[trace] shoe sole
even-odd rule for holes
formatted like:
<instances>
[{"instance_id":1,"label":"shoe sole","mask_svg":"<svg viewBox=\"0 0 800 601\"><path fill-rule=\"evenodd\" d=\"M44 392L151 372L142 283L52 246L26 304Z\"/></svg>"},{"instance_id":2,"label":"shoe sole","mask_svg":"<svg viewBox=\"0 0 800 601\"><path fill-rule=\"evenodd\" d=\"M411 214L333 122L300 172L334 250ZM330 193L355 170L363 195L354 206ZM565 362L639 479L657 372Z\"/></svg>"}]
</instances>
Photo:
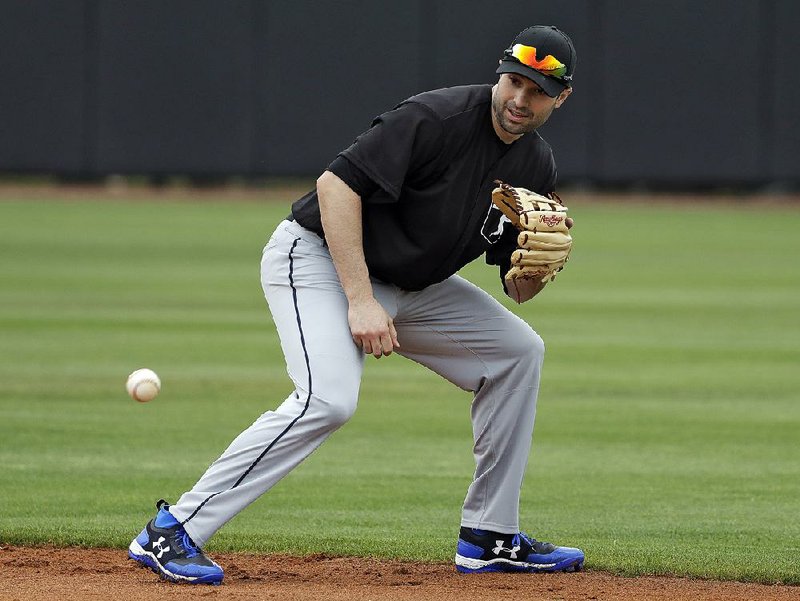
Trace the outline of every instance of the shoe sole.
<instances>
[{"instance_id":1,"label":"shoe sole","mask_svg":"<svg viewBox=\"0 0 800 601\"><path fill-rule=\"evenodd\" d=\"M581 571L584 566L584 557L571 558L552 564L538 564L519 562L512 562L502 558L489 561L485 561L456 555L455 561L457 571L461 573L484 573L497 572L530 573L575 572Z\"/></svg>"},{"instance_id":2,"label":"shoe sole","mask_svg":"<svg viewBox=\"0 0 800 601\"><path fill-rule=\"evenodd\" d=\"M142 566L148 568L165 580L175 583L202 584L221 585L223 578L212 575L193 577L184 576L170 572L159 563L155 555L146 551L134 540L129 547L128 552L129 558L137 562Z\"/></svg>"}]
</instances>

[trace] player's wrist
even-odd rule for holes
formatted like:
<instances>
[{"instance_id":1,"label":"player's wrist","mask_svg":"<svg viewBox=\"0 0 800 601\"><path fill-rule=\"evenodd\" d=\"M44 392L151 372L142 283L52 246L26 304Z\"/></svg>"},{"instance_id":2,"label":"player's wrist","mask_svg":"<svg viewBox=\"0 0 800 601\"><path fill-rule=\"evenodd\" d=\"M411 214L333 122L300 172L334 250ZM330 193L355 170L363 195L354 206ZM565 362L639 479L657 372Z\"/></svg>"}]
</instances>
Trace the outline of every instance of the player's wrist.
<instances>
[{"instance_id":1,"label":"player's wrist","mask_svg":"<svg viewBox=\"0 0 800 601\"><path fill-rule=\"evenodd\" d=\"M374 296L371 286L363 288L359 288L354 290L345 290L345 294L347 298L350 308L369 305L377 302Z\"/></svg>"}]
</instances>

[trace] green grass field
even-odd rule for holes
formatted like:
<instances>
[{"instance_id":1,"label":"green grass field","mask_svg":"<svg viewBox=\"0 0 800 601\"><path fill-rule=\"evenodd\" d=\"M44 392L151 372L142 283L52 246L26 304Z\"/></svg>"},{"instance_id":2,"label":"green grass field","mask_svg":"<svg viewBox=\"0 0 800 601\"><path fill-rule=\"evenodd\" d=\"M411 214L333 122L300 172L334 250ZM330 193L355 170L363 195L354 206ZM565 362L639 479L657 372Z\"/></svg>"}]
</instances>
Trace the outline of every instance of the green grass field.
<instances>
[{"instance_id":1,"label":"green grass field","mask_svg":"<svg viewBox=\"0 0 800 601\"><path fill-rule=\"evenodd\" d=\"M585 548L590 568L625 574L667 574L800 584L800 319L800 211L796 207L633 205L571 204L576 244L569 265L557 282L531 303L515 308L545 338L548 350L532 458L523 491L522 525L538 538ZM157 498L177 499L245 426L281 401L290 388L258 278L260 251L275 224L287 213L288 202L210 201L203 202L94 200L61 202L44 200L4 201L0 208L0 543L125 547L151 516ZM473 471L468 395L400 357L368 362L357 415L303 465L219 532L208 550L339 554L443 560L453 556L463 496ZM163 379L163 393L149 405L132 402L123 391L126 374L142 365L155 369ZM475 262L464 275L499 294L495 269Z\"/></svg>"}]
</instances>

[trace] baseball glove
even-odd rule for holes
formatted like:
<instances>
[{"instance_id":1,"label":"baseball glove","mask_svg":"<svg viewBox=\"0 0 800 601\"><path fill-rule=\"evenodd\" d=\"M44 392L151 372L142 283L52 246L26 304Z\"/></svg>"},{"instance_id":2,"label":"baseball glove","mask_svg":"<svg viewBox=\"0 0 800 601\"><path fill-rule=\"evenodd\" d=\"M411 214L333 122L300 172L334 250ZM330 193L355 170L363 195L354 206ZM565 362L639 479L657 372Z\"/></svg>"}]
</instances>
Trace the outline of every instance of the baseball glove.
<instances>
[{"instance_id":1,"label":"baseball glove","mask_svg":"<svg viewBox=\"0 0 800 601\"><path fill-rule=\"evenodd\" d=\"M523 284L524 279L544 283L554 279L556 273L562 269L568 258L571 249L572 241L569 231L572 220L567 217L567 209L554 193L549 199L524 188L516 188L498 180L494 181L499 186L492 191L492 201L520 231L517 240L518 248L512 252L510 259L511 267L505 276L506 285L516 289Z\"/></svg>"}]
</instances>

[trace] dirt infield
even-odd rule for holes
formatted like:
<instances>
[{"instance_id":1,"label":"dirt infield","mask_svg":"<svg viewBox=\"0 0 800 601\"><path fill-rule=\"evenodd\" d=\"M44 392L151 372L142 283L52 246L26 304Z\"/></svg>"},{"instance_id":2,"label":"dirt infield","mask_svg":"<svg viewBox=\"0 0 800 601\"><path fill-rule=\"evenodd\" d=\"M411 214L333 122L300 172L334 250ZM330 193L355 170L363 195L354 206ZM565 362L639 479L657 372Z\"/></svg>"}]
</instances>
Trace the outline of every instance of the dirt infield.
<instances>
[{"instance_id":1,"label":"dirt infield","mask_svg":"<svg viewBox=\"0 0 800 601\"><path fill-rule=\"evenodd\" d=\"M51 600L72 601L92 599L173 599L200 598L217 600L269 599L314 601L331 600L376 601L409 600L422 601L523 599L550 600L681 600L704 601L732 600L773 601L800 600L800 587L777 586L658 577L626 578L590 571L574 574L500 575L459 575L451 565L315 556L305 558L243 554L217 554L214 558L227 570L223 586L175 585L159 580L156 575L127 559L126 552L118 549L34 548L0 546L0 601L30 601Z\"/></svg>"}]
</instances>

